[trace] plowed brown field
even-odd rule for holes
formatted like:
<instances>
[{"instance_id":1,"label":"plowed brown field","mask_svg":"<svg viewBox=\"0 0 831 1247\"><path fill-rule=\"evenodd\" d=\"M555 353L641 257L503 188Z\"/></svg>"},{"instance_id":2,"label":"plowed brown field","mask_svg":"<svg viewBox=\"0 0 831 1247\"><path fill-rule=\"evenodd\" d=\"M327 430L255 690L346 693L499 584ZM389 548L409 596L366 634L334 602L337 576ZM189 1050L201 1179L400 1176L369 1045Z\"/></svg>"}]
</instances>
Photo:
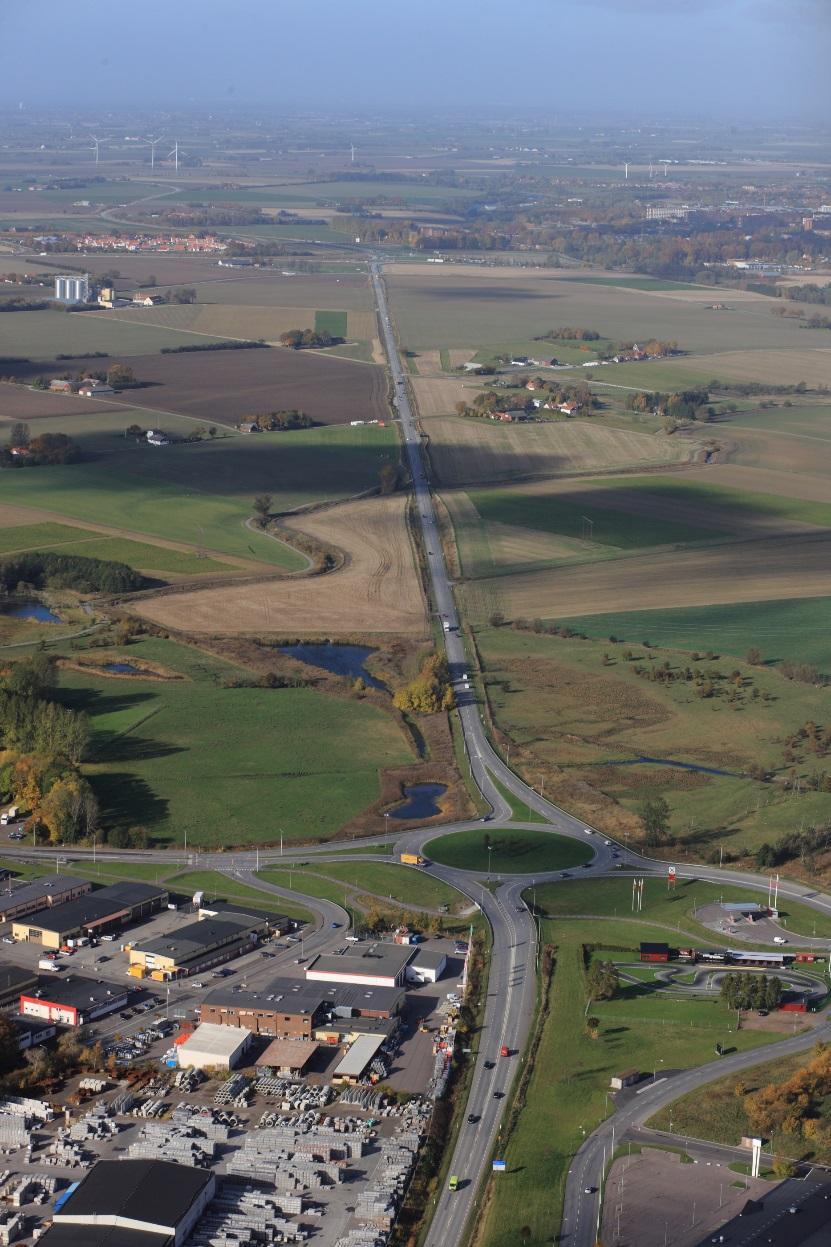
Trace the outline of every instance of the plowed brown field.
<instances>
[{"instance_id":1,"label":"plowed brown field","mask_svg":"<svg viewBox=\"0 0 831 1247\"><path fill-rule=\"evenodd\" d=\"M344 568L324 576L265 582L254 585L202 590L145 600L136 610L163 626L198 632L241 634L278 633L308 637L363 633L392 633L417 637L425 633L425 606L405 518L406 498L400 495L352 502L291 521L287 526L312 535L324 544L336 546L347 555Z\"/></svg>"}]
</instances>

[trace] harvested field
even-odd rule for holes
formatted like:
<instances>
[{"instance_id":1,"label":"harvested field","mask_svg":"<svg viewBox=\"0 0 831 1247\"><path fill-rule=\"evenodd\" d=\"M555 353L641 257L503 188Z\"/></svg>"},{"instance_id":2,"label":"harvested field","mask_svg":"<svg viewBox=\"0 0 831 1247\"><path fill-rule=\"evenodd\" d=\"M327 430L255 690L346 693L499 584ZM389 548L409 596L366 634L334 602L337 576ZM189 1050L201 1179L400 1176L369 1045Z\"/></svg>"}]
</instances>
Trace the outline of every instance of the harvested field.
<instances>
[{"instance_id":1,"label":"harvested field","mask_svg":"<svg viewBox=\"0 0 831 1247\"><path fill-rule=\"evenodd\" d=\"M440 485L451 486L477 482L500 481L538 475L560 475L652 465L686 462L696 450L695 444L657 434L648 434L604 426L601 421L559 421L522 425L503 425L484 420L452 416L432 419L425 425L430 437L430 454ZM448 380L427 384L461 387L464 383Z\"/></svg>"},{"instance_id":2,"label":"harvested field","mask_svg":"<svg viewBox=\"0 0 831 1247\"><path fill-rule=\"evenodd\" d=\"M445 376L420 376L412 378L411 382L421 417L446 416L452 414L455 403L462 401L470 404L482 387L472 380ZM417 364L421 370L424 357L420 356Z\"/></svg>"},{"instance_id":3,"label":"harvested field","mask_svg":"<svg viewBox=\"0 0 831 1247\"><path fill-rule=\"evenodd\" d=\"M280 308L325 308L371 312L373 304L366 276L346 274L312 274L298 273L292 277L283 276L281 272L257 271L240 276L227 276L228 269L216 268L212 279L203 281L196 286L198 303L265 306ZM291 258L286 257L285 270L291 270Z\"/></svg>"},{"instance_id":4,"label":"harvested field","mask_svg":"<svg viewBox=\"0 0 831 1247\"><path fill-rule=\"evenodd\" d=\"M163 347L187 343L200 344L211 339L190 334L174 333L162 326L118 321L112 314L77 313L47 310L31 312L4 313L2 353L8 357L52 360L59 352L81 356L85 352L105 351L117 357L142 355L159 350ZM75 371L76 361L61 361L60 372L71 366Z\"/></svg>"},{"instance_id":5,"label":"harvested field","mask_svg":"<svg viewBox=\"0 0 831 1247\"><path fill-rule=\"evenodd\" d=\"M307 351L302 352L276 348L266 349L135 356L129 362L143 386L129 391L118 400L131 408L181 414L234 427L243 416L265 411L299 408L319 424L345 424L354 419L387 419L386 378L383 369ZM65 364L50 364L39 371L52 376L65 370ZM106 370L113 359L101 359L88 362ZM73 369L83 365L83 361L73 361Z\"/></svg>"},{"instance_id":6,"label":"harvested field","mask_svg":"<svg viewBox=\"0 0 831 1247\"><path fill-rule=\"evenodd\" d=\"M812 348L802 344L785 349L776 349L788 335L781 327L777 342L773 342L761 349L737 350L726 350L716 354L702 354L689 361L679 360L678 365L681 369L694 365L696 370L711 378L790 385L804 380L810 387L831 386L831 348L818 345ZM771 317L771 321L779 328L788 323ZM815 336L821 332L804 330L803 337ZM664 361L666 368L673 369L676 361Z\"/></svg>"},{"instance_id":7,"label":"harvested field","mask_svg":"<svg viewBox=\"0 0 831 1247\"><path fill-rule=\"evenodd\" d=\"M404 495L351 502L292 520L286 526L310 534L325 545L336 546L348 556L344 568L325 576L273 582L239 588L197 591L145 600L137 612L166 627L217 634L261 634L266 632L305 636L368 633L390 633L418 637L425 633L425 606L405 517L407 500Z\"/></svg>"},{"instance_id":8,"label":"harvested field","mask_svg":"<svg viewBox=\"0 0 831 1247\"><path fill-rule=\"evenodd\" d=\"M476 593L470 595L471 604L480 610L492 588L509 617L568 618L579 615L605 612L826 596L831 595L831 534L820 533L712 546L697 550L664 552L499 578L496 582L479 581Z\"/></svg>"},{"instance_id":9,"label":"harvested field","mask_svg":"<svg viewBox=\"0 0 831 1247\"><path fill-rule=\"evenodd\" d=\"M91 400L73 396L34 390L6 383L0 383L0 418L10 421L27 420L79 414L90 414ZM115 408L100 400L95 400L95 412L107 411L112 412Z\"/></svg>"},{"instance_id":10,"label":"harvested field","mask_svg":"<svg viewBox=\"0 0 831 1247\"><path fill-rule=\"evenodd\" d=\"M297 328L315 328L316 308L308 307L215 303L211 301L187 305L164 305L153 308L125 308L101 315L123 322L167 327L176 330L242 340L257 340L261 338L276 343L282 333ZM347 316L347 333L349 337L365 339L376 332L374 314L348 311Z\"/></svg>"},{"instance_id":11,"label":"harvested field","mask_svg":"<svg viewBox=\"0 0 831 1247\"><path fill-rule=\"evenodd\" d=\"M797 445L796 450L783 436L778 444L783 447L782 454L768 457L765 451L774 446L779 435L760 433L757 440L750 439L745 444L745 430L742 430L736 462L708 465L701 479L720 488L734 488L741 491L752 491L815 502L831 503L831 441L829 441L827 455L823 453L822 448L809 450ZM762 451L758 456L759 465L747 466L747 460L753 457L748 448ZM778 470L761 464L775 460L780 463ZM828 475L820 474L827 461Z\"/></svg>"},{"instance_id":12,"label":"harvested field","mask_svg":"<svg viewBox=\"0 0 831 1247\"><path fill-rule=\"evenodd\" d=\"M710 305L720 297L707 290L660 290L568 280L555 272L444 264L440 266L397 265L389 269L387 283L402 342L411 350L476 348L529 339L559 325L585 325L615 340L637 340L652 336L674 338L685 351L707 355L722 351L743 353L752 346L758 352L811 354L813 348L827 349L827 331L800 329L797 321L786 322L770 315L772 300L767 296L731 291L726 312L714 312ZM720 375L710 357L705 365L709 376Z\"/></svg>"}]
</instances>

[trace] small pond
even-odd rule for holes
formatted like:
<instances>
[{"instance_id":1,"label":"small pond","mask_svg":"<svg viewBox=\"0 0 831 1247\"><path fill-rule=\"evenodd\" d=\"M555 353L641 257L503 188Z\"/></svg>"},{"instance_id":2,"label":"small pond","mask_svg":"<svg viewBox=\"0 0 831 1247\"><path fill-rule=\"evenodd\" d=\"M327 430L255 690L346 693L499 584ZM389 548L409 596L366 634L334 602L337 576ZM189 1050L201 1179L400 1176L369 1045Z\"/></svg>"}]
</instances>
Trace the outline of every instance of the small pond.
<instances>
[{"instance_id":1,"label":"small pond","mask_svg":"<svg viewBox=\"0 0 831 1247\"><path fill-rule=\"evenodd\" d=\"M115 661L102 664L101 669L109 673L125 674L130 675L138 675L147 674L139 668L128 662L120 661Z\"/></svg>"},{"instance_id":2,"label":"small pond","mask_svg":"<svg viewBox=\"0 0 831 1247\"><path fill-rule=\"evenodd\" d=\"M59 623L63 622L59 616L55 614L40 602L34 601L27 601L5 600L0 603L0 614L29 621L48 623Z\"/></svg>"},{"instance_id":3,"label":"small pond","mask_svg":"<svg viewBox=\"0 0 831 1247\"><path fill-rule=\"evenodd\" d=\"M446 785L435 783L423 783L404 787L406 802L390 812L391 817L408 820L429 818L441 813L437 800L446 792Z\"/></svg>"},{"instance_id":4,"label":"small pond","mask_svg":"<svg viewBox=\"0 0 831 1247\"><path fill-rule=\"evenodd\" d=\"M386 686L370 674L364 665L367 659L374 651L371 647L349 645L301 643L296 645L281 646L280 651L306 664L320 668L340 676L363 679L367 686L381 690Z\"/></svg>"}]
</instances>

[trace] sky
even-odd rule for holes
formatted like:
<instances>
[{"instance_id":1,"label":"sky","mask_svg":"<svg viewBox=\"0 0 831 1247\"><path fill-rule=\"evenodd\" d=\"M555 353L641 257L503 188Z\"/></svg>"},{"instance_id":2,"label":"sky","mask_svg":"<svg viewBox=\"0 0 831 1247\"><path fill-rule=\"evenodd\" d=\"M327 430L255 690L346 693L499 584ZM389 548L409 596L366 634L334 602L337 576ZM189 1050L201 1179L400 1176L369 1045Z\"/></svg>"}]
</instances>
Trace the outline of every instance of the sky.
<instances>
[{"instance_id":1,"label":"sky","mask_svg":"<svg viewBox=\"0 0 831 1247\"><path fill-rule=\"evenodd\" d=\"M0 104L87 106L95 100L116 111L122 106L219 108L227 102L306 114L317 111L418 113L457 110L489 117L502 112L564 115L713 117L734 121L827 121L831 92L831 0L228 0L0 0Z\"/></svg>"}]
</instances>

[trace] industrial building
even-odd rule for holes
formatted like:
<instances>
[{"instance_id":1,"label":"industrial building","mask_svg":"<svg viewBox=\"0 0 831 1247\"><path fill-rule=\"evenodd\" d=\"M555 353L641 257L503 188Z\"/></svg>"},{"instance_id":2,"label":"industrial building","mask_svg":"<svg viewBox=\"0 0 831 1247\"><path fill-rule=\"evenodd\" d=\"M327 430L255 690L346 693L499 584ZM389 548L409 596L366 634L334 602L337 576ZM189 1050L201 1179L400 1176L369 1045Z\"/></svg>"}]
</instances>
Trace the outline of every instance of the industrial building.
<instances>
[{"instance_id":1,"label":"industrial building","mask_svg":"<svg viewBox=\"0 0 831 1247\"><path fill-rule=\"evenodd\" d=\"M341 952L331 955L320 955L314 958L306 971L306 980L348 983L370 986L389 987L401 986L404 982L406 968L415 955L416 949L412 946L380 942L349 944Z\"/></svg>"},{"instance_id":2,"label":"industrial building","mask_svg":"<svg viewBox=\"0 0 831 1247\"><path fill-rule=\"evenodd\" d=\"M16 1030L18 1037L18 1047L21 1052L45 1042L50 1039L55 1037L57 1030L56 1023L15 1014L8 1018Z\"/></svg>"},{"instance_id":3,"label":"industrial building","mask_svg":"<svg viewBox=\"0 0 831 1247\"><path fill-rule=\"evenodd\" d=\"M334 1085L343 1084L354 1084L360 1081L378 1055L385 1041L385 1036L363 1035L356 1039L347 1052L332 1072L332 1081Z\"/></svg>"},{"instance_id":4,"label":"industrial building","mask_svg":"<svg viewBox=\"0 0 831 1247\"><path fill-rule=\"evenodd\" d=\"M416 983L437 982L441 977L447 965L447 956L442 952L433 951L423 948L418 948L412 961L407 964L405 974L407 981Z\"/></svg>"},{"instance_id":5,"label":"industrial building","mask_svg":"<svg viewBox=\"0 0 831 1247\"><path fill-rule=\"evenodd\" d=\"M267 1072L285 1076L303 1076L319 1048L317 1043L303 1040L277 1039L272 1041L258 1059L256 1068L263 1073Z\"/></svg>"},{"instance_id":6,"label":"industrial building","mask_svg":"<svg viewBox=\"0 0 831 1247\"><path fill-rule=\"evenodd\" d=\"M4 1007L13 1003L17 1004L21 993L36 988L38 977L34 971L8 964L1 964L0 969L0 1007Z\"/></svg>"},{"instance_id":7,"label":"industrial building","mask_svg":"<svg viewBox=\"0 0 831 1247\"><path fill-rule=\"evenodd\" d=\"M309 1039L333 1017L344 1019L356 1018L387 1019L397 1016L403 1006L405 994L402 988L366 987L350 983L321 983L279 978L257 992L236 990L230 987L221 987L209 993L202 1002L199 1013L202 1022L246 1028L256 1034L289 1040ZM339 1025L330 1029L342 1031L344 1027Z\"/></svg>"},{"instance_id":8,"label":"industrial building","mask_svg":"<svg viewBox=\"0 0 831 1247\"><path fill-rule=\"evenodd\" d=\"M28 919L15 921L12 925L12 935L17 940L41 943L44 947L58 949L70 939L111 932L143 919L165 907L170 896L164 887L144 883L122 882L104 887L61 904L50 906L35 913Z\"/></svg>"},{"instance_id":9,"label":"industrial building","mask_svg":"<svg viewBox=\"0 0 831 1247\"><path fill-rule=\"evenodd\" d=\"M53 905L58 905L73 900L90 892L92 887L89 881L66 875L49 875L13 888L0 896L0 922L10 922Z\"/></svg>"},{"instance_id":10,"label":"industrial building","mask_svg":"<svg viewBox=\"0 0 831 1247\"><path fill-rule=\"evenodd\" d=\"M227 913L238 914L258 919L266 923L270 933L279 934L294 930L303 924L284 915L280 915L268 910L242 905L237 905L231 902L215 900L210 902L200 898L198 905L198 915L200 919L207 918L216 918L223 919Z\"/></svg>"},{"instance_id":11,"label":"industrial building","mask_svg":"<svg viewBox=\"0 0 831 1247\"><path fill-rule=\"evenodd\" d=\"M240 1063L250 1044L251 1032L243 1028L236 1028L208 1023L201 1023L186 1040L177 1047L178 1064L182 1068L191 1067L202 1070L213 1068L233 1069Z\"/></svg>"},{"instance_id":12,"label":"industrial building","mask_svg":"<svg viewBox=\"0 0 831 1247\"><path fill-rule=\"evenodd\" d=\"M86 303L90 301L91 291L89 274L82 275L64 275L55 277L55 301L71 304L76 303Z\"/></svg>"},{"instance_id":13,"label":"industrial building","mask_svg":"<svg viewBox=\"0 0 831 1247\"><path fill-rule=\"evenodd\" d=\"M651 942L641 942L640 947L640 962L668 962L670 959L670 949L668 944Z\"/></svg>"},{"instance_id":14,"label":"industrial building","mask_svg":"<svg viewBox=\"0 0 831 1247\"><path fill-rule=\"evenodd\" d=\"M238 956L257 944L260 938L267 933L268 925L264 919L229 911L220 919L209 918L189 923L176 932L132 945L129 950L130 972L135 977L149 976L158 981L172 980L204 971Z\"/></svg>"},{"instance_id":15,"label":"industrial building","mask_svg":"<svg viewBox=\"0 0 831 1247\"><path fill-rule=\"evenodd\" d=\"M210 1171L158 1160L121 1159L117 1161L98 1161L53 1216L53 1225L38 1241L44 1247L178 1247L185 1242L215 1193L215 1177Z\"/></svg>"},{"instance_id":16,"label":"industrial building","mask_svg":"<svg viewBox=\"0 0 831 1247\"><path fill-rule=\"evenodd\" d=\"M81 976L55 974L39 978L36 989L29 993L22 993L20 997L20 1012L26 1017L36 1018L69 1026L82 1026L97 1018L125 1007L128 1000L128 990L113 983L109 984Z\"/></svg>"}]
</instances>

